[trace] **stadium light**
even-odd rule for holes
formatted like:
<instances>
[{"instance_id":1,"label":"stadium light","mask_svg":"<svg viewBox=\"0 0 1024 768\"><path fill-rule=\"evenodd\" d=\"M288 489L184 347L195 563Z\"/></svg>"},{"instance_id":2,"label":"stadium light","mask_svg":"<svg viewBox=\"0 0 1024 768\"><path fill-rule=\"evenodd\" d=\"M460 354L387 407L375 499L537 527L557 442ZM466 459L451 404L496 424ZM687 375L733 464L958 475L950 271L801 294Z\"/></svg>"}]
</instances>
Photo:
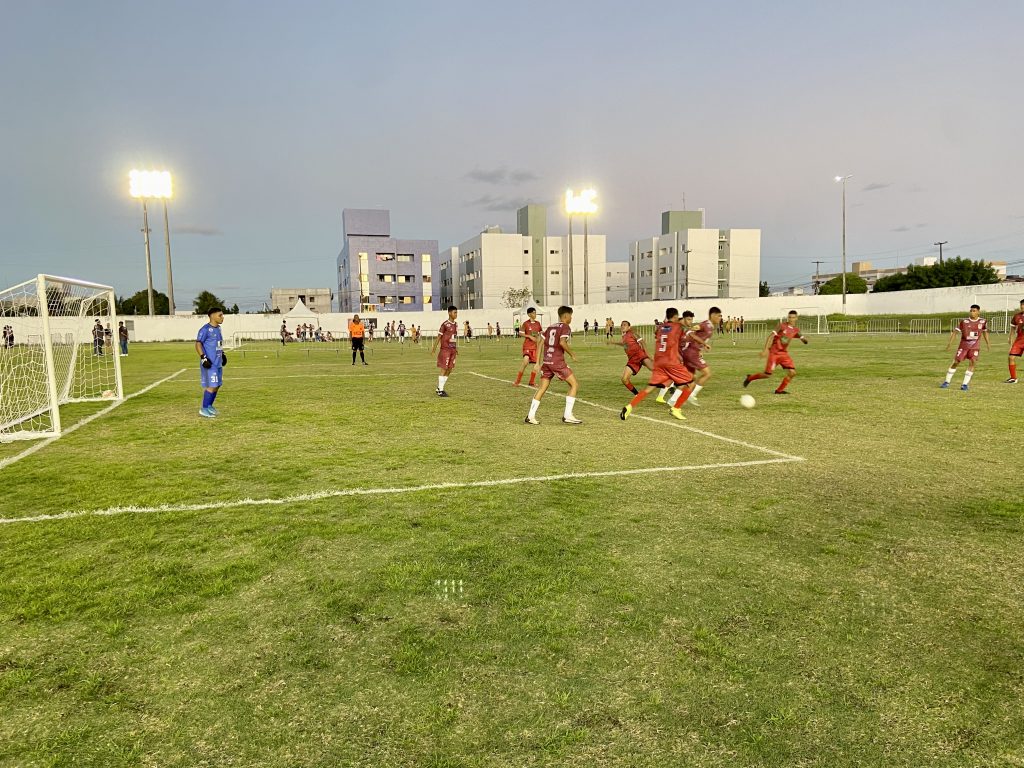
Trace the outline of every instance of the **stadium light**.
<instances>
[{"instance_id":1,"label":"stadium light","mask_svg":"<svg viewBox=\"0 0 1024 768\"><path fill-rule=\"evenodd\" d=\"M573 275L572 220L573 215L582 215L584 219L584 287L583 304L589 304L589 261L588 238L588 222L589 216L597 212L598 208L596 201L597 193L593 188L588 188L581 191L577 196L573 189L567 189L565 197L565 209L569 219L569 250L570 302L574 302Z\"/></svg>"},{"instance_id":2,"label":"stadium light","mask_svg":"<svg viewBox=\"0 0 1024 768\"><path fill-rule=\"evenodd\" d=\"M835 182L842 184L842 276L841 280L842 284L842 312L846 315L846 208L846 182L854 176L850 174L844 176L838 175L834 177Z\"/></svg>"},{"instance_id":3,"label":"stadium light","mask_svg":"<svg viewBox=\"0 0 1024 768\"><path fill-rule=\"evenodd\" d=\"M155 315L149 237L147 199L158 199L162 200L165 223L165 240L168 280L169 315L174 317L175 309L171 256L169 236L169 222L167 200L173 197L173 186L171 173L167 171L145 171L134 169L129 173L129 192L132 197L142 200L144 219L144 234L146 254L147 284L149 303L149 312L150 316Z\"/></svg>"}]
</instances>

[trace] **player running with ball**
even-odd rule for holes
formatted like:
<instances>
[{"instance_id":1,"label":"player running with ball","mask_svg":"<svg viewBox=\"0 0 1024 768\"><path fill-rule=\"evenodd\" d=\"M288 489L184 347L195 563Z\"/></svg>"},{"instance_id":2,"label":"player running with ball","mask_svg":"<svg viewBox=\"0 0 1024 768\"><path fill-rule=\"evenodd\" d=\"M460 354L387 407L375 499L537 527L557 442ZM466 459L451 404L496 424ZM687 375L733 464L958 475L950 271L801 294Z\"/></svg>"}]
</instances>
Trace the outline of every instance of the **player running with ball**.
<instances>
[{"instance_id":1,"label":"player running with ball","mask_svg":"<svg viewBox=\"0 0 1024 768\"><path fill-rule=\"evenodd\" d=\"M539 424L536 417L540 402L550 385L552 379L556 376L569 384L570 389L567 397L562 421L567 424L579 424L583 423L573 415L573 408L578 390L578 383L572 371L565 363L564 355L568 354L576 363L577 359L570 346L571 334L570 325L573 313L572 307L560 306L558 310L559 322L548 327L543 333L544 352L541 383L531 402L529 414L524 420L527 424L535 425Z\"/></svg>"},{"instance_id":2,"label":"player running with ball","mask_svg":"<svg viewBox=\"0 0 1024 768\"><path fill-rule=\"evenodd\" d=\"M656 328L654 367L647 387L636 395L621 411L620 418L625 421L646 396L656 389L674 385L676 389L669 399L670 411L672 416L680 420L686 420L681 411L681 406L691 394L689 385L693 379L692 374L682 363L680 351L684 328L679 319L679 312L675 307L666 310L666 320Z\"/></svg>"},{"instance_id":3,"label":"player running with ball","mask_svg":"<svg viewBox=\"0 0 1024 768\"><path fill-rule=\"evenodd\" d=\"M208 311L209 322L202 327L198 333L195 348L200 360L200 374L203 391L202 405L199 411L200 415L207 418L216 417L219 412L212 406L222 383L222 369L227 363L227 358L222 348L223 344L221 326L224 319L224 309L215 306Z\"/></svg>"},{"instance_id":4,"label":"player running with ball","mask_svg":"<svg viewBox=\"0 0 1024 768\"><path fill-rule=\"evenodd\" d=\"M753 381L771 377L776 367L781 367L785 372L784 378L774 393L778 395L790 394L785 390L788 385L797 374L794 363L788 351L788 347L793 339L799 339L804 345L808 344L808 340L802 335L796 325L798 313L794 309L788 313L787 320L781 323L775 331L767 338L763 349L760 355L767 358L765 372L747 375L742 385L746 387Z\"/></svg>"},{"instance_id":5,"label":"player running with ball","mask_svg":"<svg viewBox=\"0 0 1024 768\"><path fill-rule=\"evenodd\" d=\"M538 353L538 344L541 340L541 334L542 326L536 318L537 312L535 306L527 309L528 318L519 328L524 337L522 348L522 363L517 375L514 386L520 385L526 367L531 364L535 366L530 375L529 382L530 387L534 385L537 371Z\"/></svg>"},{"instance_id":6,"label":"player running with ball","mask_svg":"<svg viewBox=\"0 0 1024 768\"><path fill-rule=\"evenodd\" d=\"M711 378L712 372L702 354L711 348L710 340L714 336L714 331L721 319L721 310L717 307L710 307L708 319L700 323L696 328L688 329L685 335L685 343L682 352L683 364L696 376L695 385L688 401L692 405L698 406L697 396Z\"/></svg>"},{"instance_id":7,"label":"player running with ball","mask_svg":"<svg viewBox=\"0 0 1024 768\"><path fill-rule=\"evenodd\" d=\"M959 365L964 359L968 359L968 370L965 374L961 387L961 391L968 391L970 381L973 375L976 363L980 353L980 338L984 338L987 350L991 350L986 320L980 317L980 306L976 304L970 306L969 317L961 321L956 328L952 331L946 347L947 353L954 338L959 334L960 340L954 359L940 388L947 389Z\"/></svg>"}]
</instances>

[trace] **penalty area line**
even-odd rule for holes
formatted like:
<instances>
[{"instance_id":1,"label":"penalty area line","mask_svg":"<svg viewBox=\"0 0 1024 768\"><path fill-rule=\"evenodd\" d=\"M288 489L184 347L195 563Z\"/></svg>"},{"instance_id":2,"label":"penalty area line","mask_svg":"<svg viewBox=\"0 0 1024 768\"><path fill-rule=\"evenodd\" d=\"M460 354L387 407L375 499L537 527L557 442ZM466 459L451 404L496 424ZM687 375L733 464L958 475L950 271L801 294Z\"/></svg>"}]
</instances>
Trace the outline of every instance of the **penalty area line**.
<instances>
[{"instance_id":1,"label":"penalty area line","mask_svg":"<svg viewBox=\"0 0 1024 768\"><path fill-rule=\"evenodd\" d=\"M740 440L723 436L683 424L668 422L647 416L639 415L634 413L630 417L688 431L721 441L737 445L778 457L783 460L791 462L805 461L805 457L795 456ZM619 415L620 411L602 404L577 398L576 402L614 413ZM506 384L515 384L511 381L471 371L469 373L478 377ZM550 393L564 399L568 396L560 393ZM528 385L523 385L526 389L537 389Z\"/></svg>"},{"instance_id":2,"label":"penalty area line","mask_svg":"<svg viewBox=\"0 0 1024 768\"><path fill-rule=\"evenodd\" d=\"M255 499L251 498L194 504L168 504L153 506L130 506L93 510L81 510L17 518L0 518L0 524L30 523L63 520L89 516L114 516L128 514L146 514L168 512L199 512L243 507L280 506L335 498L413 493L507 486L530 483L651 474L655 473L739 468L793 462L801 459L789 458L774 458L749 461L585 472L568 473L552 475L518 477L490 480L428 484L416 486L338 489L282 497Z\"/></svg>"},{"instance_id":3,"label":"penalty area line","mask_svg":"<svg viewBox=\"0 0 1024 768\"><path fill-rule=\"evenodd\" d=\"M173 374L151 384L138 391L126 396L121 400L115 402L103 409L62 430L61 435L48 438L15 455L0 461L0 470L36 452L98 418L102 417L131 399L146 393L156 387L177 377L189 369L181 369Z\"/></svg>"}]
</instances>

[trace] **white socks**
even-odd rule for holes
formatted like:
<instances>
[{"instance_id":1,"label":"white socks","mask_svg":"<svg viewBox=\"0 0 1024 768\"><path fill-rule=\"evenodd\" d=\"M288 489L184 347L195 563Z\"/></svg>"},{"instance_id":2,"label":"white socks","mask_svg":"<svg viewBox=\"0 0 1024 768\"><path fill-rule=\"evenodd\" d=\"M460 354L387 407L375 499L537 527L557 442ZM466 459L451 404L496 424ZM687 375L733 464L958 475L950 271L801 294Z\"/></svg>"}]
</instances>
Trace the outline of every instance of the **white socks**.
<instances>
[{"instance_id":1,"label":"white socks","mask_svg":"<svg viewBox=\"0 0 1024 768\"><path fill-rule=\"evenodd\" d=\"M671 397L668 401L669 405L674 408L676 404L681 397L683 393L683 388L677 388Z\"/></svg>"},{"instance_id":2,"label":"white socks","mask_svg":"<svg viewBox=\"0 0 1024 768\"><path fill-rule=\"evenodd\" d=\"M947 372L946 379L945 378L946 383L950 383L955 375L956 369L951 367Z\"/></svg>"},{"instance_id":3,"label":"white socks","mask_svg":"<svg viewBox=\"0 0 1024 768\"><path fill-rule=\"evenodd\" d=\"M573 418L573 408L576 398L571 396L566 398L566 401L564 415L565 418Z\"/></svg>"},{"instance_id":4,"label":"white socks","mask_svg":"<svg viewBox=\"0 0 1024 768\"><path fill-rule=\"evenodd\" d=\"M963 381L964 386L968 385L973 375L973 370L968 370L965 374Z\"/></svg>"},{"instance_id":5,"label":"white socks","mask_svg":"<svg viewBox=\"0 0 1024 768\"><path fill-rule=\"evenodd\" d=\"M536 399L532 399L530 407L529 416L531 419L535 417L539 407L540 401Z\"/></svg>"},{"instance_id":6,"label":"white socks","mask_svg":"<svg viewBox=\"0 0 1024 768\"><path fill-rule=\"evenodd\" d=\"M698 384L694 386L693 390L690 397L692 398L697 396L696 395L702 390L703 386Z\"/></svg>"},{"instance_id":7,"label":"white socks","mask_svg":"<svg viewBox=\"0 0 1024 768\"><path fill-rule=\"evenodd\" d=\"M438 375L438 391L444 391L445 384L447 380L448 376Z\"/></svg>"}]
</instances>

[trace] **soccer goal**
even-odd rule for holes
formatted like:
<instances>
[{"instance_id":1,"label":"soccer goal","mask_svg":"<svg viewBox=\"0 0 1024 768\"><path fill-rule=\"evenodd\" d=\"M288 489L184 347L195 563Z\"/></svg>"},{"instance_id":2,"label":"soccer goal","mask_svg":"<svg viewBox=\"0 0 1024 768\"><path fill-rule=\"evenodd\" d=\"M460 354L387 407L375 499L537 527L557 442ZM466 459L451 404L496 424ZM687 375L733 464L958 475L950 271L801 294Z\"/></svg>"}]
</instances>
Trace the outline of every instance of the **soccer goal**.
<instances>
[{"instance_id":1,"label":"soccer goal","mask_svg":"<svg viewBox=\"0 0 1024 768\"><path fill-rule=\"evenodd\" d=\"M116 334L114 292L111 287L70 278L40 275L34 279L0 291L0 319L5 327L0 348L0 441L60 436L61 432L60 406L68 403L124 399Z\"/></svg>"}]
</instances>

